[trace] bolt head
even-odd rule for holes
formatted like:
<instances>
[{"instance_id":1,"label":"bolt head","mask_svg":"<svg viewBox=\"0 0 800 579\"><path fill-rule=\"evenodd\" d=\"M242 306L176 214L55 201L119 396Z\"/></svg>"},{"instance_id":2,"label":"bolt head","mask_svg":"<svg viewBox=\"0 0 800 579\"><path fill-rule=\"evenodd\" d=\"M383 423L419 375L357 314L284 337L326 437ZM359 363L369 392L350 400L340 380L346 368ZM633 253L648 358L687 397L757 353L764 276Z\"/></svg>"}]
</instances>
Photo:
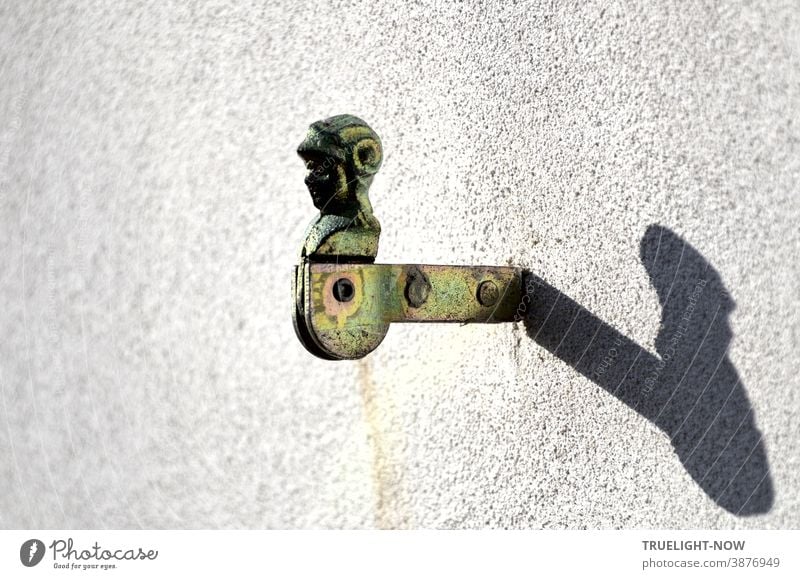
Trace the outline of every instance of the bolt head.
<instances>
[{"instance_id":1,"label":"bolt head","mask_svg":"<svg viewBox=\"0 0 800 579\"><path fill-rule=\"evenodd\" d=\"M429 296L431 288L430 284L425 274L415 266L407 272L407 281L405 291L405 296L407 301L411 307L418 308L425 304Z\"/></svg>"},{"instance_id":2,"label":"bolt head","mask_svg":"<svg viewBox=\"0 0 800 579\"><path fill-rule=\"evenodd\" d=\"M495 305L499 298L499 290L496 284L490 280L485 280L479 285L477 294L478 300L483 306L489 307Z\"/></svg>"},{"instance_id":3,"label":"bolt head","mask_svg":"<svg viewBox=\"0 0 800 579\"><path fill-rule=\"evenodd\" d=\"M414 279L409 282L406 288L406 297L409 304L413 307L417 308L423 305L427 300L430 290L429 285L420 279Z\"/></svg>"}]
</instances>

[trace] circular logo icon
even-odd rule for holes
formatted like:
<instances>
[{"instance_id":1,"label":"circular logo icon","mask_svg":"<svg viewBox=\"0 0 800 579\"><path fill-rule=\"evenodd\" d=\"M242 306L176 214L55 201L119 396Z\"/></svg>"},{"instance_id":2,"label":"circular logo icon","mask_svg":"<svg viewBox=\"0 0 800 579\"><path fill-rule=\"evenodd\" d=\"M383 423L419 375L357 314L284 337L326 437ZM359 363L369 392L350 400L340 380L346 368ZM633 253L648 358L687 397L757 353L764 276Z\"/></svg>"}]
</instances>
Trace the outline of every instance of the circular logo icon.
<instances>
[{"instance_id":1,"label":"circular logo icon","mask_svg":"<svg viewBox=\"0 0 800 579\"><path fill-rule=\"evenodd\" d=\"M20 549L20 559L23 565L27 567L32 567L38 564L44 556L45 552L45 545L41 540L35 539L29 539L23 543Z\"/></svg>"}]
</instances>

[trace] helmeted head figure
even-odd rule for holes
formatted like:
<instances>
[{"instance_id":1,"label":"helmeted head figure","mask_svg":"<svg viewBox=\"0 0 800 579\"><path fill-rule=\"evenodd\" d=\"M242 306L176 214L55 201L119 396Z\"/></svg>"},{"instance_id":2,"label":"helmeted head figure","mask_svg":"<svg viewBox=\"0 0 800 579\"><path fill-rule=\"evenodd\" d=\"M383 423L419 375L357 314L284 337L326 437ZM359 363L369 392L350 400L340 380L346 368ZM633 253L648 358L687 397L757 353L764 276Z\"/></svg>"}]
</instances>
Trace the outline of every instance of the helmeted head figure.
<instances>
[{"instance_id":1,"label":"helmeted head figure","mask_svg":"<svg viewBox=\"0 0 800 579\"><path fill-rule=\"evenodd\" d=\"M383 155L379 137L363 120L351 115L339 115L313 123L309 128L306 137L298 148L298 153L305 162L308 171L305 181L314 203L322 214L348 215L358 210L372 212L367 196L368 189L381 163Z\"/></svg>"}]
</instances>

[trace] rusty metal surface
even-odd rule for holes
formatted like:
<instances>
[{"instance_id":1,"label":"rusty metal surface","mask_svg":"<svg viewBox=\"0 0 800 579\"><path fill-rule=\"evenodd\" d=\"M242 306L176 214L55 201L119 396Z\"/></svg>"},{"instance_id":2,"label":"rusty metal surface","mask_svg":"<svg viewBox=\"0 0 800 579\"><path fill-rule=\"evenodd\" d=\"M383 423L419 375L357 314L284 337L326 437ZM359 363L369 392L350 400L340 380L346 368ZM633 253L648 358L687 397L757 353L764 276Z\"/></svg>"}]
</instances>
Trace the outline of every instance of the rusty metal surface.
<instances>
[{"instance_id":1,"label":"rusty metal surface","mask_svg":"<svg viewBox=\"0 0 800 579\"><path fill-rule=\"evenodd\" d=\"M358 358L373 350L382 341L391 323L418 322L492 323L513 321L521 298L521 269L508 267L377 264L311 264L305 268L305 324L312 329L316 344L328 354L338 358ZM496 288L496 300L488 306L481 303L479 288L488 284ZM337 291L337 287L348 288L345 292ZM424 301L419 299L419 293L425 293ZM427 288L415 291L415 287Z\"/></svg>"},{"instance_id":2,"label":"rusty metal surface","mask_svg":"<svg viewBox=\"0 0 800 579\"><path fill-rule=\"evenodd\" d=\"M371 320L386 322L471 322L486 323L512 321L521 298L520 291L521 270L511 267L383 264L312 264L309 269L310 314L319 327L332 327L346 324L353 325ZM342 279L348 280L354 286L354 298L344 302L337 300L333 291L335 283ZM485 283L493 283L498 290L497 303L487 306L482 304L478 296L478 288ZM409 298L407 289L423 282L418 282L420 273L427 281L427 298L416 306Z\"/></svg>"}]
</instances>

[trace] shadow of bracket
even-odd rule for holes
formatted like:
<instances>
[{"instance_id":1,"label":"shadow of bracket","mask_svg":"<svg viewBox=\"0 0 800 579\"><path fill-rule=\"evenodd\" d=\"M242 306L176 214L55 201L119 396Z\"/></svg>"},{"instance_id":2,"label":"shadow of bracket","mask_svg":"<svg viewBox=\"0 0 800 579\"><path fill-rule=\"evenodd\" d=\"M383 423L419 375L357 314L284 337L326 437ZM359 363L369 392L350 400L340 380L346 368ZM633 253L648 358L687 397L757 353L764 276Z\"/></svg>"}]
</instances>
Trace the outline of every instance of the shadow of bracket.
<instances>
[{"instance_id":1,"label":"shadow of bracket","mask_svg":"<svg viewBox=\"0 0 800 579\"><path fill-rule=\"evenodd\" d=\"M641 240L640 257L658 294L662 309L662 319L656 342L657 355L647 351L542 279L529 272L525 277L525 323L528 334L533 340L656 425L667 434L683 466L705 493L724 509L739 516L767 513L773 505L774 494L763 436L756 426L753 408L728 352L732 337L728 317L735 306L719 275L698 251L669 229L652 224Z\"/></svg>"}]
</instances>

